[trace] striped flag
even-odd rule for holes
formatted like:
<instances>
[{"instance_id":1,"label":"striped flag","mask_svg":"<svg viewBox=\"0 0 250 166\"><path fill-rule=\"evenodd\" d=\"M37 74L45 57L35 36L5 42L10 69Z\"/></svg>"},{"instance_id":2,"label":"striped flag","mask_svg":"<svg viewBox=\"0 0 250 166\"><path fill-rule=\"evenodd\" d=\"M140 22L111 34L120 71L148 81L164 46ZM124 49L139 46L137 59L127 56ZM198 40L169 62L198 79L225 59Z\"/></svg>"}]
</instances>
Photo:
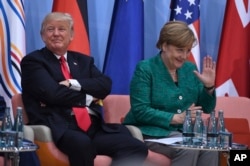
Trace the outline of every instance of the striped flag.
<instances>
[{"instance_id":1,"label":"striped flag","mask_svg":"<svg viewBox=\"0 0 250 166\"><path fill-rule=\"evenodd\" d=\"M178 20L186 22L193 31L197 40L197 45L192 48L190 57L189 55L189 60L195 63L199 71L200 71L200 48L199 44L200 32L200 0L191 0L193 1L187 0L172 0L171 3L171 11L170 20Z\"/></svg>"},{"instance_id":2,"label":"striped flag","mask_svg":"<svg viewBox=\"0 0 250 166\"><path fill-rule=\"evenodd\" d=\"M1 0L0 3L0 43L0 52L1 50L0 57L0 84L1 82L0 94L6 99L7 106L11 106L10 102L10 98L15 94L21 92L21 75L20 62L22 58L26 53L25 44L25 16L23 8L23 2L20 0L11 1L13 0Z\"/></svg>"},{"instance_id":3,"label":"striped flag","mask_svg":"<svg viewBox=\"0 0 250 166\"><path fill-rule=\"evenodd\" d=\"M227 3L224 19L223 29L221 39L219 52L217 61L216 82L216 91L218 96L241 96L250 97L250 35L250 0L228 0Z\"/></svg>"},{"instance_id":4,"label":"striped flag","mask_svg":"<svg viewBox=\"0 0 250 166\"><path fill-rule=\"evenodd\" d=\"M129 94L129 85L136 65L139 61L143 59L144 29L143 26L143 0L115 0L114 8L109 37L104 65L104 73L111 77L113 81L111 94Z\"/></svg>"},{"instance_id":5,"label":"striped flag","mask_svg":"<svg viewBox=\"0 0 250 166\"><path fill-rule=\"evenodd\" d=\"M74 23L74 38L69 47L69 50L75 51L88 55L90 55L90 49L88 33L88 17L87 4L87 0L54 0L53 5L52 11L56 12L54 11L69 13L73 17Z\"/></svg>"}]
</instances>

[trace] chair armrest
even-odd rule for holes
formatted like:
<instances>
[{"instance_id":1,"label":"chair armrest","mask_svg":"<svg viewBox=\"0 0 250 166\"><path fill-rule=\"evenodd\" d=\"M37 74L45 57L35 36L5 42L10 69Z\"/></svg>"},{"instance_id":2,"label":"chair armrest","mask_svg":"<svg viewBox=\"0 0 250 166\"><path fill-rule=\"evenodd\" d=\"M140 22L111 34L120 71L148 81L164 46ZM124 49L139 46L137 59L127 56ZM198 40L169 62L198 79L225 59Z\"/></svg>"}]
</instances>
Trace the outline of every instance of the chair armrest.
<instances>
[{"instance_id":1,"label":"chair armrest","mask_svg":"<svg viewBox=\"0 0 250 166\"><path fill-rule=\"evenodd\" d=\"M50 128L44 125L28 125L33 129L34 133L34 139L41 142L53 142L53 140Z\"/></svg>"},{"instance_id":2,"label":"chair armrest","mask_svg":"<svg viewBox=\"0 0 250 166\"><path fill-rule=\"evenodd\" d=\"M29 125L29 127L31 127L33 129L34 133L34 139L38 141L45 142L49 142L53 141L51 132L50 128L44 125ZM142 141L143 141L143 137L141 132L140 129L135 126L130 125L126 125L126 126L132 135L133 136L138 139Z\"/></svg>"},{"instance_id":3,"label":"chair armrest","mask_svg":"<svg viewBox=\"0 0 250 166\"><path fill-rule=\"evenodd\" d=\"M140 129L135 126L131 125L125 125L128 129L132 135L134 137L138 139L139 140L143 141L143 137L141 132Z\"/></svg>"},{"instance_id":4,"label":"chair armrest","mask_svg":"<svg viewBox=\"0 0 250 166\"><path fill-rule=\"evenodd\" d=\"M34 142L34 132L32 128L30 126L24 125L23 128L24 134L24 138L32 142Z\"/></svg>"},{"instance_id":5,"label":"chair armrest","mask_svg":"<svg viewBox=\"0 0 250 166\"><path fill-rule=\"evenodd\" d=\"M50 128L44 125L28 125L33 129L34 133L34 140L35 144L39 147L37 151L36 152L39 158L41 165L56 165L67 166L69 165L69 161L67 156L58 149L55 145L53 141L51 132Z\"/></svg>"}]
</instances>

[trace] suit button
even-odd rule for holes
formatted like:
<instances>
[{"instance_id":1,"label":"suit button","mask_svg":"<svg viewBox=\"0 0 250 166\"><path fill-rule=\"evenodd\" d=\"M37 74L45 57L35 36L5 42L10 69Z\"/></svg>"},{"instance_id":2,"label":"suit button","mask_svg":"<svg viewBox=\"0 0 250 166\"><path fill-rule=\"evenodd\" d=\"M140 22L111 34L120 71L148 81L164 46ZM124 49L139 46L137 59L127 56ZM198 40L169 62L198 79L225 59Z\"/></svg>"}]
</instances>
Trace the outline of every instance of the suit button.
<instances>
[{"instance_id":1,"label":"suit button","mask_svg":"<svg viewBox=\"0 0 250 166\"><path fill-rule=\"evenodd\" d=\"M179 109L178 108L177 113L180 113L178 114L182 113L181 109Z\"/></svg>"}]
</instances>

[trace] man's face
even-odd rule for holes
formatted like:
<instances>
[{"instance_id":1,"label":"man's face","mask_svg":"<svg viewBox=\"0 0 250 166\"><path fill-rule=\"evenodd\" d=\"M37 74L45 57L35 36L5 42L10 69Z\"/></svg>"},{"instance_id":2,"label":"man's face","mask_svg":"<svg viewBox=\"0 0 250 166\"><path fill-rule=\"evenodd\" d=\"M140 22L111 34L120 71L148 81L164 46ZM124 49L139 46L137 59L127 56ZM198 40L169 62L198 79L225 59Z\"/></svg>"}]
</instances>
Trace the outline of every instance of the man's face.
<instances>
[{"instance_id":1,"label":"man's face","mask_svg":"<svg viewBox=\"0 0 250 166\"><path fill-rule=\"evenodd\" d=\"M72 40L73 38L73 31L70 27L69 23L66 21L59 21L51 20L46 23L44 30L42 33L42 38L47 48L57 55L61 55L65 53L67 50L68 46Z\"/></svg>"}]
</instances>

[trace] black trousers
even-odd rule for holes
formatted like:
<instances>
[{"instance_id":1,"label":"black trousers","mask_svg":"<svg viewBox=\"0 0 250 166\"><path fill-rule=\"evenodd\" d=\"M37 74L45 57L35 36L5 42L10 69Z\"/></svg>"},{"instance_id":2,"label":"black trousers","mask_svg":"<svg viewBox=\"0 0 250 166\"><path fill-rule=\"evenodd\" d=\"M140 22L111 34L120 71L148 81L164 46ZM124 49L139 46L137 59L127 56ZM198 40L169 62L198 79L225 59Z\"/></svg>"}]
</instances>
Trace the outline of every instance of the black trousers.
<instances>
[{"instance_id":1,"label":"black trousers","mask_svg":"<svg viewBox=\"0 0 250 166\"><path fill-rule=\"evenodd\" d=\"M60 140L57 144L58 148L63 152L68 155L71 166L93 166L96 155L106 155L112 157L112 166L138 166L143 165L144 160L147 156L148 150L145 144L132 136L126 127L120 124L103 124L100 119L94 116L91 116L92 124L87 132L82 131L79 127L78 128L74 115L70 120L68 129Z\"/></svg>"}]
</instances>

